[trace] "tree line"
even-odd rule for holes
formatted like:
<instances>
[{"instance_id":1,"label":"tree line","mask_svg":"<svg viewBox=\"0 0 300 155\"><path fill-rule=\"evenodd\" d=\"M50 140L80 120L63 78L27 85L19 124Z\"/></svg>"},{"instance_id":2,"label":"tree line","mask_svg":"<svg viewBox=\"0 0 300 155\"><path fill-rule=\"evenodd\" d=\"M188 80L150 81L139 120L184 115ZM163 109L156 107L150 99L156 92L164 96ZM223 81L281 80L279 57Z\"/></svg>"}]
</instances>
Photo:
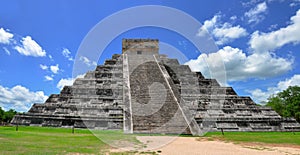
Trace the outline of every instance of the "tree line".
<instances>
[{"instance_id":1,"label":"tree line","mask_svg":"<svg viewBox=\"0 0 300 155\"><path fill-rule=\"evenodd\" d=\"M10 123L10 122L17 113L15 110L11 109L7 111L3 110L1 106L0 109L0 124L5 124Z\"/></svg>"},{"instance_id":2,"label":"tree line","mask_svg":"<svg viewBox=\"0 0 300 155\"><path fill-rule=\"evenodd\" d=\"M269 97L266 106L268 106L272 108L274 110L280 115L284 117L291 117L295 118L299 123L300 121L300 86L290 86L285 90Z\"/></svg>"}]
</instances>

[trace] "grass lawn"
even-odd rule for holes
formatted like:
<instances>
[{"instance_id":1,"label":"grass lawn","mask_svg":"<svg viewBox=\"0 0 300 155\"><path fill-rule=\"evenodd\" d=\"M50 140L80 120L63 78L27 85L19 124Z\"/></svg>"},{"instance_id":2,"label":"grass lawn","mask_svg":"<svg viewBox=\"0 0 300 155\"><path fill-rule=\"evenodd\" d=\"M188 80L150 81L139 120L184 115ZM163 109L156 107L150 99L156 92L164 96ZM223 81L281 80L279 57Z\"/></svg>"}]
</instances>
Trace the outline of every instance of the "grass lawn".
<instances>
[{"instance_id":1,"label":"grass lawn","mask_svg":"<svg viewBox=\"0 0 300 155\"><path fill-rule=\"evenodd\" d=\"M257 142L273 144L287 144L300 145L300 132L253 132L224 132L224 135L221 134L221 132L211 132L206 134L203 136L210 138L211 140L215 139L226 140L224 141L243 142Z\"/></svg>"},{"instance_id":2,"label":"grass lawn","mask_svg":"<svg viewBox=\"0 0 300 155\"><path fill-rule=\"evenodd\" d=\"M97 131L93 133L86 129L75 129L75 133L73 135L71 129L59 128L37 127L24 127L20 126L19 131L15 131L15 127L0 127L0 154L64 154L74 154L78 153L83 154L105 154L109 152L110 146L97 138L100 137L106 140L121 140L129 142L139 143L135 137L137 135L125 135L120 131L111 131L107 130ZM228 141L241 142L252 142L275 143L279 143L300 145L300 132L295 132L295 134L291 132L225 132L224 136L219 132L211 132L213 133L208 133L204 136L211 140L216 139L220 139ZM110 153L113 154L122 154L126 155L135 154L135 152L122 152L120 153ZM158 154L154 152L145 152L148 154ZM138 153L143 154L143 151Z\"/></svg>"},{"instance_id":3,"label":"grass lawn","mask_svg":"<svg viewBox=\"0 0 300 155\"><path fill-rule=\"evenodd\" d=\"M35 127L23 126L19 126L19 130L17 132L15 127L6 127L0 126L0 155L4 154L7 155L12 154L37 155L41 154L42 155L53 154L57 155L64 154L93 154L98 155L107 154L111 147L107 143L111 144L118 141L137 144L137 146L141 143L134 137L137 135L125 134L121 131L103 130L93 131L93 133L87 129L75 129L75 133L72 135L72 129L68 128ZM110 155L133 155L137 153L137 151L130 151L128 152L120 152L110 153ZM158 154L155 152L138 152L141 154Z\"/></svg>"},{"instance_id":4,"label":"grass lawn","mask_svg":"<svg viewBox=\"0 0 300 155\"><path fill-rule=\"evenodd\" d=\"M110 147L104 143L97 138L88 130L75 130L75 134L73 134L71 129L56 128L36 127L19 127L19 131L15 131L15 127L0 127L0 146L1 154L58 154L77 153L77 152L89 154L100 154L106 152Z\"/></svg>"}]
</instances>

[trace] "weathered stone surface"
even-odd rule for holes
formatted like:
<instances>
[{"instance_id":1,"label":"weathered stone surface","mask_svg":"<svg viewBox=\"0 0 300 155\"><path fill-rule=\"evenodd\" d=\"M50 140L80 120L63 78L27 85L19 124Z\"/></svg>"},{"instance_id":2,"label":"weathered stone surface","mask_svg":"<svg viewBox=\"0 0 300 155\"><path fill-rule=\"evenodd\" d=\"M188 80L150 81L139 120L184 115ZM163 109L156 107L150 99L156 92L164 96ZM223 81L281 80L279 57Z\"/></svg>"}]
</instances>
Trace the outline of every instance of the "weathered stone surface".
<instances>
[{"instance_id":1,"label":"weathered stone surface","mask_svg":"<svg viewBox=\"0 0 300 155\"><path fill-rule=\"evenodd\" d=\"M69 127L73 126L79 128L112 129L123 129L125 133L190 133L196 135L200 134L204 131L218 131L222 129L225 131L300 131L300 125L294 119L281 117L274 111L267 107L257 106L250 97L238 96L232 87L221 87L215 79L207 79L199 72L192 72L188 66L179 64L177 60L168 58L164 55L158 54L158 40L148 39L125 39L122 43L122 55L114 54L111 59L105 61L104 65L97 66L95 70L87 72L84 78L79 78L75 80L72 86L66 86L61 90L60 94L52 94L43 104L34 104L27 113L16 115L12 121L13 124L37 126Z\"/></svg>"}]
</instances>

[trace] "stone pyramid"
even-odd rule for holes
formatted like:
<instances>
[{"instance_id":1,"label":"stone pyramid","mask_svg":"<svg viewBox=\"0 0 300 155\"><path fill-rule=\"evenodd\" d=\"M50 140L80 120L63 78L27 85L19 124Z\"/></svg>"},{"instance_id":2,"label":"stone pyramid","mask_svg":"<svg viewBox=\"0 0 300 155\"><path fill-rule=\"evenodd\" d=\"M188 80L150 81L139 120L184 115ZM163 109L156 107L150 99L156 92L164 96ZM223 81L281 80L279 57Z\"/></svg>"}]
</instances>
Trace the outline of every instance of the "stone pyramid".
<instances>
[{"instance_id":1,"label":"stone pyramid","mask_svg":"<svg viewBox=\"0 0 300 155\"><path fill-rule=\"evenodd\" d=\"M165 55L159 54L158 40L154 39L124 39L122 42L122 55L117 54L113 55L111 59L105 61L104 65L97 66L95 70L87 72L83 78L79 78L75 80L72 86L66 86L61 90L60 94L52 94L43 104L34 104L27 113L16 115L12 121L13 124L36 126L69 127L99 129L103 130L110 129L122 129L126 133L183 133L199 135L206 131L300 131L300 124L291 118L283 118L270 108L256 105L250 97L238 96L232 87L223 87L214 79L207 79L199 72L192 72L187 65L180 65L178 60L169 58Z\"/></svg>"}]
</instances>

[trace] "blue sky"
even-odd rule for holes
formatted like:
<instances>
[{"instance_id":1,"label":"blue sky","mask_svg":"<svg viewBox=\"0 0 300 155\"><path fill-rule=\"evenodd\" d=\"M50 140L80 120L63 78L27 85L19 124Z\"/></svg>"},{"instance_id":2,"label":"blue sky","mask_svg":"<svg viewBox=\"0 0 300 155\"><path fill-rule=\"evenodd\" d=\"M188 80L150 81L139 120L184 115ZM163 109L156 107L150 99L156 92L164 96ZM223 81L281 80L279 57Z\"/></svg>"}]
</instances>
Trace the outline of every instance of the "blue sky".
<instances>
[{"instance_id":1,"label":"blue sky","mask_svg":"<svg viewBox=\"0 0 300 155\"><path fill-rule=\"evenodd\" d=\"M59 93L63 85L72 83L73 64L80 44L89 31L98 23L112 14L124 9L144 5L159 5L177 9L190 15L202 24L195 36L200 36L204 31L210 34L219 50L208 54L202 51L198 51L186 38L174 32L164 29L152 27L143 27L130 30L117 36L105 49L98 62L93 61L86 57L81 57L77 59L93 69L96 64L102 64L104 59L108 58L115 53L121 53L121 38L155 38L174 47L183 53L185 57L182 62L189 65L194 71L199 70L209 77L209 65L217 65L216 61L217 55L222 57L222 64L225 68L226 78L224 85L230 85L241 95L251 96L258 103L265 101L267 97L292 85L300 85L299 59L300 41L300 0L255 0L249 1L221 0L202 1L194 0L187 2L175 0L171 1L152 0L132 1L126 0L118 1L114 0L108 1L88 1L81 0L71 1L47 0L43 1L33 0L24 1L12 0L7 2L2 1L0 7L0 106L7 110L11 108L21 111L27 111L34 102L41 103L52 93ZM127 19L122 19L119 23L126 23ZM142 18L138 14L136 18ZM110 30L114 29L113 25Z\"/></svg>"}]
</instances>

